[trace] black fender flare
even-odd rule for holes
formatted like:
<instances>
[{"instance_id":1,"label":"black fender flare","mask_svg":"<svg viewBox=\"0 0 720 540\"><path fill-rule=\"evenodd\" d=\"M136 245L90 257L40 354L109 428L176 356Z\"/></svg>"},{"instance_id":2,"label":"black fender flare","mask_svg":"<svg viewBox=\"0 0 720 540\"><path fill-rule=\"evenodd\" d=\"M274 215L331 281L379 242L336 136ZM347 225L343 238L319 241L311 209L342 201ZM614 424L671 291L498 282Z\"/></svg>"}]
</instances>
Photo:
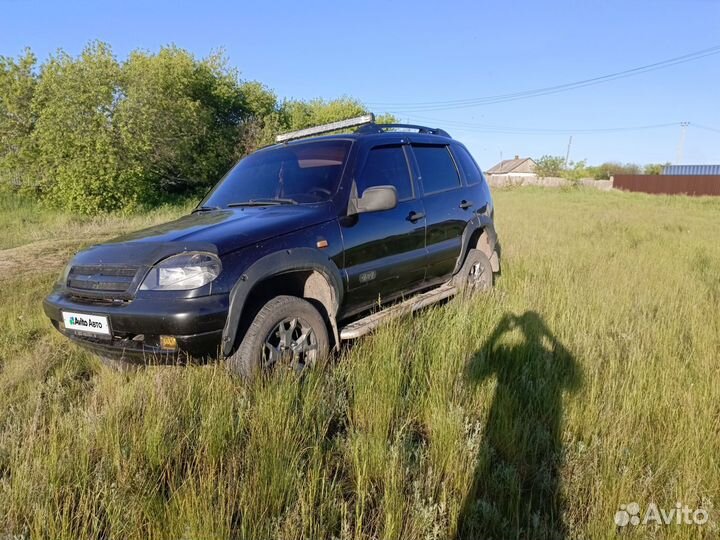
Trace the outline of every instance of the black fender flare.
<instances>
[{"instance_id":1,"label":"black fender flare","mask_svg":"<svg viewBox=\"0 0 720 540\"><path fill-rule=\"evenodd\" d=\"M228 314L222 336L222 351L225 356L230 355L234 347L241 318L246 301L250 293L259 282L266 278L294 271L310 270L319 272L326 280L333 294L332 307L334 312L329 313L333 331L337 331L335 319L343 298L344 290L342 276L339 269L329 257L316 249L310 248L291 248L266 255L254 262L240 277L230 292Z\"/></svg>"},{"instance_id":2,"label":"black fender flare","mask_svg":"<svg viewBox=\"0 0 720 540\"><path fill-rule=\"evenodd\" d=\"M491 253L496 251L499 258L499 246L498 239L493 220L490 216L483 214L476 214L467 224L462 234L461 243L462 248L454 269L452 274L456 274L462 266L469 250L477 247L469 244L477 230L482 230L487 236ZM493 268L494 272L499 270L499 265L497 269ZM496 259L498 266L500 259Z\"/></svg>"}]
</instances>

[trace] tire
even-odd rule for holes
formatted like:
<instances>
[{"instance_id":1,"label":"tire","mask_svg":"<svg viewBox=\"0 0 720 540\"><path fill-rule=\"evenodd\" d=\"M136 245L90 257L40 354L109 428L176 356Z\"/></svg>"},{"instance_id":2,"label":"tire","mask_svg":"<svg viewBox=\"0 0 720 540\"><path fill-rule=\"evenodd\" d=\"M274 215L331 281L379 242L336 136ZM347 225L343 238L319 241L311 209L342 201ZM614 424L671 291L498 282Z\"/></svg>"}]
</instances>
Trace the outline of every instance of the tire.
<instances>
[{"instance_id":1,"label":"tire","mask_svg":"<svg viewBox=\"0 0 720 540\"><path fill-rule=\"evenodd\" d=\"M306 300L292 296L281 295L269 300L256 314L236 351L228 359L229 369L246 379L252 379L262 373L284 366L298 372L311 368L329 353L329 341L327 328L324 319L316 308Z\"/></svg>"},{"instance_id":2,"label":"tire","mask_svg":"<svg viewBox=\"0 0 720 540\"><path fill-rule=\"evenodd\" d=\"M491 263L489 259L482 251L475 249L470 249L463 265L460 270L455 276L453 281L455 286L461 294L473 294L479 292L486 292L492 289L494 282L494 276Z\"/></svg>"}]
</instances>

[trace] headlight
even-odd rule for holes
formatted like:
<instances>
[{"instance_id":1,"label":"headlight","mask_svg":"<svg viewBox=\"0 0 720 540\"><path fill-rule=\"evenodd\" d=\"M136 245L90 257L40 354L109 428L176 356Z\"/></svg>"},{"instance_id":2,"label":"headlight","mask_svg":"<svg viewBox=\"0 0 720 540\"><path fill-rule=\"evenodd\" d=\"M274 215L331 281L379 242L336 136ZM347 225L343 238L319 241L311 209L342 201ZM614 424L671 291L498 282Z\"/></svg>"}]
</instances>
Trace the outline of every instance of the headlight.
<instances>
[{"instance_id":1,"label":"headlight","mask_svg":"<svg viewBox=\"0 0 720 540\"><path fill-rule=\"evenodd\" d=\"M222 268L220 260L216 255L206 252L188 252L166 258L153 267L145 278L140 288L142 290L186 290L199 288L217 278Z\"/></svg>"},{"instance_id":2,"label":"headlight","mask_svg":"<svg viewBox=\"0 0 720 540\"><path fill-rule=\"evenodd\" d=\"M68 277L71 269L73 265L71 261L65 265L62 272L59 276L55 284L56 287L65 287L67 284Z\"/></svg>"}]
</instances>

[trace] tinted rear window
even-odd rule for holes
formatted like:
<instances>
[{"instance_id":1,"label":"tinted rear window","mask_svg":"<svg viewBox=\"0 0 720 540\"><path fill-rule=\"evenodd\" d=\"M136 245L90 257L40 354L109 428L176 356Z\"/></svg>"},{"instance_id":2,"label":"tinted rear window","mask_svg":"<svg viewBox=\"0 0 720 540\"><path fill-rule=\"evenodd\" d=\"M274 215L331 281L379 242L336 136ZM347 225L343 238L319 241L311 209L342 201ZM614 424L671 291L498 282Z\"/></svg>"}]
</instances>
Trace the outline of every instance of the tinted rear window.
<instances>
[{"instance_id":1,"label":"tinted rear window","mask_svg":"<svg viewBox=\"0 0 720 540\"><path fill-rule=\"evenodd\" d=\"M446 146L435 146L413 145L413 150L419 167L425 194L430 194L456 188L460 186L460 179L454 162Z\"/></svg>"},{"instance_id":2,"label":"tinted rear window","mask_svg":"<svg viewBox=\"0 0 720 540\"><path fill-rule=\"evenodd\" d=\"M482 173L478 167L470 154L464 147L458 146L453 146L453 152L465 176L468 185L473 185L481 182L483 178Z\"/></svg>"},{"instance_id":3,"label":"tinted rear window","mask_svg":"<svg viewBox=\"0 0 720 540\"><path fill-rule=\"evenodd\" d=\"M357 180L358 195L362 196L363 191L371 186L390 185L396 187L399 200L410 199L414 196L407 162L403 148L399 146L375 147L369 151L368 156L362 171Z\"/></svg>"},{"instance_id":4,"label":"tinted rear window","mask_svg":"<svg viewBox=\"0 0 720 540\"><path fill-rule=\"evenodd\" d=\"M224 207L232 203L246 202L255 199L292 199L299 203L311 203L326 201L336 192L351 143L346 140L335 140L293 144L261 151L250 155L242 160L230 170L201 204L205 206L213 206Z\"/></svg>"}]
</instances>

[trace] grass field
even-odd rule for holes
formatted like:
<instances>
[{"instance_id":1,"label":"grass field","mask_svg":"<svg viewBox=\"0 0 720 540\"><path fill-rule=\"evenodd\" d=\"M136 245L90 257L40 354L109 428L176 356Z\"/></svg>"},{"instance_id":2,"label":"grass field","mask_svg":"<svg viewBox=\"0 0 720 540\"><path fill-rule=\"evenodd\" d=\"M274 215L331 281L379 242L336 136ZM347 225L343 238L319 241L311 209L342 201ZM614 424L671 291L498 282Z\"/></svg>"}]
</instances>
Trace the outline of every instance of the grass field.
<instances>
[{"instance_id":1,"label":"grass field","mask_svg":"<svg viewBox=\"0 0 720 540\"><path fill-rule=\"evenodd\" d=\"M72 251L89 242L170 217L183 209L170 207L143 217L78 218L37 210L33 204L2 200L0 253L0 537L34 538L390 538L718 538L720 529L720 433L720 200L587 191L517 189L495 193L498 225L503 243L503 275L489 296L455 300L386 326L301 380L281 374L247 386L221 366L153 368L129 375L113 373L50 329L39 304ZM622 503L673 510L676 503L710 512L705 525L615 525L613 518Z\"/></svg>"}]
</instances>

